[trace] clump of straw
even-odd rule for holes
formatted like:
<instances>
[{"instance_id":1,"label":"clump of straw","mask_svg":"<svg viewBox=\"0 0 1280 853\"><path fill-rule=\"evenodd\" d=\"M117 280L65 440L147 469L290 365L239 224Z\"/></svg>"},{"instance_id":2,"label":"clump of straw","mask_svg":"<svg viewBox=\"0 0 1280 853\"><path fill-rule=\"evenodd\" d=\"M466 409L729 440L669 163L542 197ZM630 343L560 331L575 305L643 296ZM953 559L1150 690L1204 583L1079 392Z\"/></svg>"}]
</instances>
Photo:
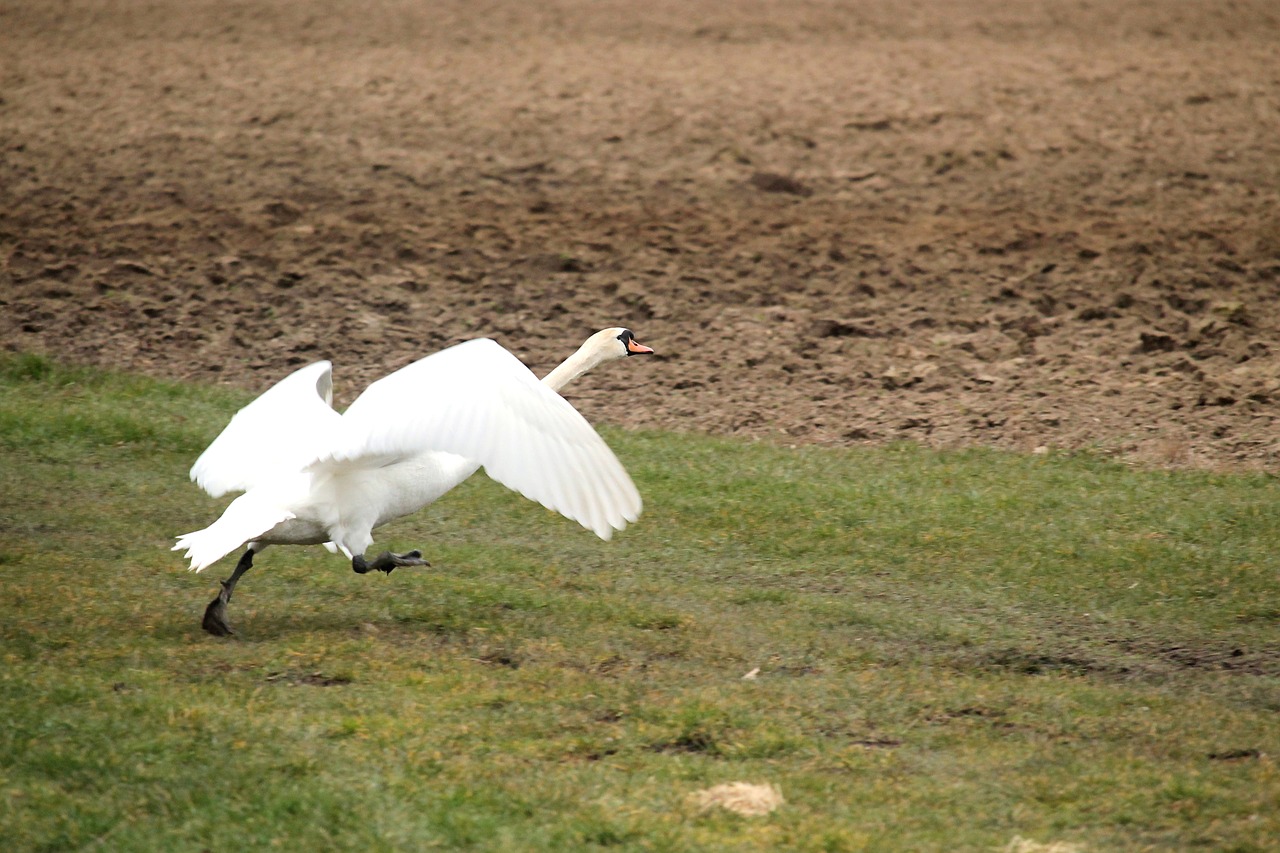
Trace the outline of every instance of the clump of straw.
<instances>
[{"instance_id":1,"label":"clump of straw","mask_svg":"<svg viewBox=\"0 0 1280 853\"><path fill-rule=\"evenodd\" d=\"M782 794L775 786L768 784L755 784L744 782L734 782L715 786L708 789L692 793L689 798L692 803L703 812L719 807L744 816L759 816L768 814L777 809L784 801Z\"/></svg>"}]
</instances>

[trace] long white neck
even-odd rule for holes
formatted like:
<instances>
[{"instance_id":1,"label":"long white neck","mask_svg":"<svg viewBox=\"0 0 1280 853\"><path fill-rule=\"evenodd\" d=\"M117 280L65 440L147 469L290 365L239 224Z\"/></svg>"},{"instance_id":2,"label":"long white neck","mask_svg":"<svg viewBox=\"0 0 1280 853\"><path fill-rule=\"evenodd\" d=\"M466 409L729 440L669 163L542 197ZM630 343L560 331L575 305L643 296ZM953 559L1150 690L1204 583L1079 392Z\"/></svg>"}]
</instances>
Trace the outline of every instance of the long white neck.
<instances>
[{"instance_id":1,"label":"long white neck","mask_svg":"<svg viewBox=\"0 0 1280 853\"><path fill-rule=\"evenodd\" d=\"M600 348L592 338L543 378L542 383L558 393L571 382L609 358L607 350Z\"/></svg>"}]
</instances>

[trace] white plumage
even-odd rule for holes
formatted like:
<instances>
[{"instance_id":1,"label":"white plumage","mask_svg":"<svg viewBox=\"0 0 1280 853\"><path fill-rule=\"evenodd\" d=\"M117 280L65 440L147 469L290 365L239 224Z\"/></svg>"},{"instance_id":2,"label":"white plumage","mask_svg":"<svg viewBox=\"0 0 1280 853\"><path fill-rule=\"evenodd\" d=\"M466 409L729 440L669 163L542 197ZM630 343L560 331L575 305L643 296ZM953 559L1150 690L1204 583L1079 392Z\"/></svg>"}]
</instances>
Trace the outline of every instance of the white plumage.
<instances>
[{"instance_id":1,"label":"white plumage","mask_svg":"<svg viewBox=\"0 0 1280 853\"><path fill-rule=\"evenodd\" d=\"M173 550L183 550L197 572L243 546L250 548L242 563L269 544L331 544L350 558L361 560L376 527L430 504L483 466L491 478L579 523L605 540L638 518L643 503L628 473L594 429L557 391L574 378L601 363L652 350L637 343L629 329L613 328L598 332L541 383L515 356L490 339L472 340L423 358L371 384L341 416L332 407L331 364L321 361L292 373L239 412L193 465L191 478L212 496L244 491L210 527L180 536Z\"/></svg>"},{"instance_id":2,"label":"white plumage","mask_svg":"<svg viewBox=\"0 0 1280 853\"><path fill-rule=\"evenodd\" d=\"M191 479L215 499L231 491L246 491L275 479L284 474L295 473L325 450L326 444L341 417L332 407L332 379L330 361L320 361L298 370L283 379L235 415L225 429L202 454L191 469Z\"/></svg>"}]
</instances>

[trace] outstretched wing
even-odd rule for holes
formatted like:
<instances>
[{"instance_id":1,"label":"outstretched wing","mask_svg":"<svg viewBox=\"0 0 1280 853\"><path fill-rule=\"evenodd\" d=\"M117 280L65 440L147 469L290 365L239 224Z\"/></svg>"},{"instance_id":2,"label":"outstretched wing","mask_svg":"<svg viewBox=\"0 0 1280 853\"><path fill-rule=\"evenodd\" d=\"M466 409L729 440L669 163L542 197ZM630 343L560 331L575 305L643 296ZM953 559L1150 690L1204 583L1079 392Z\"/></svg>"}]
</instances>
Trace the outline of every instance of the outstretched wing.
<instances>
[{"instance_id":1,"label":"outstretched wing","mask_svg":"<svg viewBox=\"0 0 1280 853\"><path fill-rule=\"evenodd\" d=\"M191 479L212 496L219 497L230 491L245 491L280 474L296 473L323 451L341 417L332 408L331 362L321 361L302 368L284 378L235 415L223 431L195 462L190 473Z\"/></svg>"},{"instance_id":2,"label":"outstretched wing","mask_svg":"<svg viewBox=\"0 0 1280 853\"><path fill-rule=\"evenodd\" d=\"M479 338L426 357L373 383L344 413L331 451L319 457L309 470L357 464L375 466L433 451L457 454L483 466L490 477L529 498L583 525L605 540L637 518L643 506L635 485L617 458L582 415L554 391L542 384L516 357L491 340Z\"/></svg>"}]
</instances>

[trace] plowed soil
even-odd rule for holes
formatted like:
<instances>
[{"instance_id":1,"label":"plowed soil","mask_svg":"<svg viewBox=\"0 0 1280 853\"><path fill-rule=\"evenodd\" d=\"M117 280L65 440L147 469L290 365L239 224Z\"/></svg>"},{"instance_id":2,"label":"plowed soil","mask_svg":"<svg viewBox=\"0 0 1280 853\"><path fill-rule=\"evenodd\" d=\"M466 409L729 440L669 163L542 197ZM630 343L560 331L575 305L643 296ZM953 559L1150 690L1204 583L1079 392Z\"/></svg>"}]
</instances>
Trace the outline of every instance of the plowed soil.
<instances>
[{"instance_id":1,"label":"plowed soil","mask_svg":"<svg viewBox=\"0 0 1280 853\"><path fill-rule=\"evenodd\" d=\"M0 334L3 347L162 376L261 389L299 364L329 357L344 401L377 376L454 341L490 335L545 372L596 328L625 324L662 356L626 362L580 380L567 394L593 421L839 445L909 440L934 445L1097 450L1143 464L1275 470L1280 462L1280 10L1272 0L730 2L521 2L125 0L11 0L0 6Z\"/></svg>"}]
</instances>

